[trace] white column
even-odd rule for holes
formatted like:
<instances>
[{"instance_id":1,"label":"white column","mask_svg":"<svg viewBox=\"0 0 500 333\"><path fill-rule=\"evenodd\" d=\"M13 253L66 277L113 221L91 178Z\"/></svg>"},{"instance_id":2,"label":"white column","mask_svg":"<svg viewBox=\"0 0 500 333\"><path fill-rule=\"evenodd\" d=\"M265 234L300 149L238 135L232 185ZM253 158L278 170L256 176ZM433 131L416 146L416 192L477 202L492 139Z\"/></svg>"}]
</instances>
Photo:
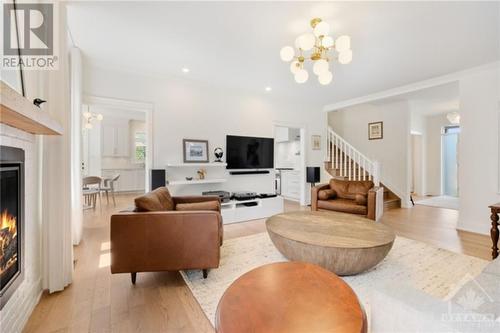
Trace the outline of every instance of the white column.
<instances>
[{"instance_id":1,"label":"white column","mask_svg":"<svg viewBox=\"0 0 500 333\"><path fill-rule=\"evenodd\" d=\"M45 95L47 102L46 110L62 125L64 133L60 136L47 136L43 138L42 216L43 230L43 253L44 287L51 292L63 290L72 281L73 263L71 199L71 113L68 56L66 40L66 9L64 3L59 3L59 14L54 17L59 19L54 22L58 27L59 59L59 69L47 72Z\"/></svg>"},{"instance_id":2,"label":"white column","mask_svg":"<svg viewBox=\"0 0 500 333\"><path fill-rule=\"evenodd\" d=\"M70 65L71 73L70 77L71 81L70 88L71 86L71 214L73 227L72 240L74 245L78 245L81 241L83 229L82 202L82 183L81 166L81 116L82 94L82 61L80 49L73 47L70 50Z\"/></svg>"}]
</instances>

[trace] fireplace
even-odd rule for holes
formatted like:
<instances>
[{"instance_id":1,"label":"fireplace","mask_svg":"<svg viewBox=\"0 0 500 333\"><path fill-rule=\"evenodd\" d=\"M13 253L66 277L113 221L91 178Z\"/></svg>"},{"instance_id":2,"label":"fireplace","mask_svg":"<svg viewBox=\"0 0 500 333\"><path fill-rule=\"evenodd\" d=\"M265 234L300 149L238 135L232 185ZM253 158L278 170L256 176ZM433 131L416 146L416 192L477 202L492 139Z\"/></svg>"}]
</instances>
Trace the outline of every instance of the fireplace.
<instances>
[{"instance_id":1,"label":"fireplace","mask_svg":"<svg viewBox=\"0 0 500 333\"><path fill-rule=\"evenodd\" d=\"M24 250L24 154L24 150L11 147L0 146L0 309L3 307L22 281L24 276Z\"/></svg>"}]
</instances>

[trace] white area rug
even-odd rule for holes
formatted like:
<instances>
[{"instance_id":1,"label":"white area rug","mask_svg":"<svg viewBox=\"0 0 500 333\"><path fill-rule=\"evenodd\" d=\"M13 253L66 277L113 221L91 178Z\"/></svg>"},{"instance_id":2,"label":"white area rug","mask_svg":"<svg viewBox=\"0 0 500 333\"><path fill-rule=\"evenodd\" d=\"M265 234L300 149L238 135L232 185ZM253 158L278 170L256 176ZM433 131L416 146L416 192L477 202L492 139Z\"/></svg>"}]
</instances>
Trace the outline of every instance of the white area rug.
<instances>
[{"instance_id":1,"label":"white area rug","mask_svg":"<svg viewBox=\"0 0 500 333\"><path fill-rule=\"evenodd\" d=\"M455 283L459 283L467 274L474 276L480 273L488 261L455 253L402 237L397 237L394 245L386 258L376 267L359 275L343 278L353 288L362 303L368 308L368 293L370 289L379 284L385 284L394 281L404 282L433 296L443 299L453 288ZM270 263L287 261L273 245L267 233L260 233L250 236L226 240L221 249L220 267L210 271L207 279L203 279L202 274L200 270L185 271L181 272L184 279L209 320L214 324L215 313L219 301L227 287L238 277L255 268Z\"/></svg>"},{"instance_id":2,"label":"white area rug","mask_svg":"<svg viewBox=\"0 0 500 333\"><path fill-rule=\"evenodd\" d=\"M455 197L445 196L437 196L421 200L415 202L416 205L420 205L436 207L451 209L455 210L459 210L459 199Z\"/></svg>"}]
</instances>

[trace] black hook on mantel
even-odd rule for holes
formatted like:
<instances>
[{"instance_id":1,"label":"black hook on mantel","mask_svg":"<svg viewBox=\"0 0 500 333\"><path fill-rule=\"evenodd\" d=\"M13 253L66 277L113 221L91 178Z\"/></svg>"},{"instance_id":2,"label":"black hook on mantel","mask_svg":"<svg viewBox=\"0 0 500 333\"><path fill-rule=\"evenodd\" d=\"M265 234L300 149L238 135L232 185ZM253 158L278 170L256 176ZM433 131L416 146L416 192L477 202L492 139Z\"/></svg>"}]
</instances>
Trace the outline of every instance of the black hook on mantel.
<instances>
[{"instance_id":1,"label":"black hook on mantel","mask_svg":"<svg viewBox=\"0 0 500 333\"><path fill-rule=\"evenodd\" d=\"M40 108L40 105L43 103L48 102L45 100L43 100L39 98L35 98L33 101L33 104L38 107Z\"/></svg>"}]
</instances>

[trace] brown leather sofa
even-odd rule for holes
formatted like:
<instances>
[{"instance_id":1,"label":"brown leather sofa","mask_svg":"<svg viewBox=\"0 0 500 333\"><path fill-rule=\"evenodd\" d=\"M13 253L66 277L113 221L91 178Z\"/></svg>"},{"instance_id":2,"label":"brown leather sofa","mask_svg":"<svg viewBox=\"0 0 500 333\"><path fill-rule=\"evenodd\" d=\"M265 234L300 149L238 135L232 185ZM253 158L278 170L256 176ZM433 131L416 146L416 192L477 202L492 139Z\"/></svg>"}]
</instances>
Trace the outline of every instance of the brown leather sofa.
<instances>
[{"instance_id":1,"label":"brown leather sofa","mask_svg":"<svg viewBox=\"0 0 500 333\"><path fill-rule=\"evenodd\" d=\"M362 215L370 219L375 220L381 216L383 208L383 187L375 187L373 181L351 181L335 179L331 179L329 184L323 184L313 187L311 191L311 209L315 211L320 210L329 210Z\"/></svg>"},{"instance_id":2,"label":"brown leather sofa","mask_svg":"<svg viewBox=\"0 0 500 333\"><path fill-rule=\"evenodd\" d=\"M163 187L135 199L136 208L132 211L121 212L111 216L110 236L111 242L111 273L131 273L132 281L135 285L137 272L171 271L189 269L203 269L203 278L207 277L208 269L218 267L223 236L222 218L220 212L220 199L215 196L205 196L171 197L167 189Z\"/></svg>"}]
</instances>

